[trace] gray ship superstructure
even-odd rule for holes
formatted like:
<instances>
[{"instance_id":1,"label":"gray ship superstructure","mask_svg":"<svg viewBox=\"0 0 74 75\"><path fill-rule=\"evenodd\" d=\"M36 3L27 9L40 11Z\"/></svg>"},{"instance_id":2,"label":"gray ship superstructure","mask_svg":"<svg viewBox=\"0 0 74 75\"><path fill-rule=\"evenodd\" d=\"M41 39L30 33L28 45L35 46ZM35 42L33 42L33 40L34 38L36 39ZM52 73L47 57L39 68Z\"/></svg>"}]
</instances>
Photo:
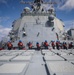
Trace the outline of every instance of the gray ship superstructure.
<instances>
[{"instance_id":1,"label":"gray ship superstructure","mask_svg":"<svg viewBox=\"0 0 74 75\"><path fill-rule=\"evenodd\" d=\"M26 44L29 42L32 42L35 47L36 42L39 42L40 44L46 40L49 42L52 40L56 41L57 40L63 40L64 36L63 34L64 32L64 24L61 20L56 17L55 11L53 5L55 2L54 3L50 2L46 3L48 2L44 2L40 0L36 0L33 2L25 2L23 1L20 3L29 4L31 5L31 8L27 7L26 6L21 14L21 17L13 22L12 27L13 27L9 35L10 37L10 39L13 43L13 45L17 46L18 41L21 40L22 40L23 43ZM49 7L46 11L46 7L45 9L44 5L48 4L49 4Z\"/></svg>"}]
</instances>

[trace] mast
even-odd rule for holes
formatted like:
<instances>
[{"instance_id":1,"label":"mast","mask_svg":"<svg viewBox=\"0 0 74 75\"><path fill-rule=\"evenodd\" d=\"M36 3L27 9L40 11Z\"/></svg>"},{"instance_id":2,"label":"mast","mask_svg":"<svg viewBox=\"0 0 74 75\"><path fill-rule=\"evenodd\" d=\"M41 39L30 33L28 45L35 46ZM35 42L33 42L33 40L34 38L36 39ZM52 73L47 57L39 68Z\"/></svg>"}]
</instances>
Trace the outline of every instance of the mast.
<instances>
[{"instance_id":1,"label":"mast","mask_svg":"<svg viewBox=\"0 0 74 75\"><path fill-rule=\"evenodd\" d=\"M51 13L55 11L54 10L53 4L58 4L56 2L52 2L51 0L49 2L45 2L42 0L36 0L29 2L31 1L27 1L25 2L24 0L20 0L22 1L19 3L24 4L29 4L31 7L33 11L33 12L37 13L38 12L39 13L45 10L43 9L42 4L49 4L50 5L50 9L49 10Z\"/></svg>"},{"instance_id":2,"label":"mast","mask_svg":"<svg viewBox=\"0 0 74 75\"><path fill-rule=\"evenodd\" d=\"M24 0L20 0L22 1L19 3L26 4L31 4L38 3L49 4L57 4L57 2L51 2L53 1L47 2L42 1L44 0L35 0L31 2L29 1L25 2Z\"/></svg>"},{"instance_id":3,"label":"mast","mask_svg":"<svg viewBox=\"0 0 74 75\"><path fill-rule=\"evenodd\" d=\"M38 4L36 3L45 4L57 4L57 2L52 2L52 0L49 1L51 2L45 2L42 0L36 0L29 2L31 1L27 1L21 0L20 3L23 4L30 4L28 5L33 4Z\"/></svg>"}]
</instances>

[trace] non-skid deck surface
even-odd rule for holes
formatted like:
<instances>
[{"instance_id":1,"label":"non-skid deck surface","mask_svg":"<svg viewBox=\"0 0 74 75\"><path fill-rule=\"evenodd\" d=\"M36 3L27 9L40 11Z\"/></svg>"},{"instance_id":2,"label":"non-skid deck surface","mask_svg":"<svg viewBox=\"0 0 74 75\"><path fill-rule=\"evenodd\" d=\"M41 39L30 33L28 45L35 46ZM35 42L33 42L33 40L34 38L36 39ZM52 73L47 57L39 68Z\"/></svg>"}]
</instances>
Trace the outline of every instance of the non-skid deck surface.
<instances>
[{"instance_id":1,"label":"non-skid deck surface","mask_svg":"<svg viewBox=\"0 0 74 75\"><path fill-rule=\"evenodd\" d=\"M53 74L58 75L74 75L74 65L71 64L71 63L64 61L56 61L54 62L47 62L49 70L50 70L51 75L55 75Z\"/></svg>"},{"instance_id":2,"label":"non-skid deck surface","mask_svg":"<svg viewBox=\"0 0 74 75\"><path fill-rule=\"evenodd\" d=\"M67 50L63 50L64 49L60 50L44 50L40 51L30 50L12 50L8 51L10 50L6 50L0 51L1 56L0 54L0 75L74 75L74 55L72 54L69 55L69 53L73 52L73 50L70 51L70 49L67 53ZM64 59L64 58L68 60L66 62ZM58 53L59 55L56 54Z\"/></svg>"},{"instance_id":3,"label":"non-skid deck surface","mask_svg":"<svg viewBox=\"0 0 74 75\"><path fill-rule=\"evenodd\" d=\"M28 69L25 75L47 75L45 68L45 64L43 60L43 56L42 56L40 51L36 51L34 55L33 56L32 60L29 65Z\"/></svg>"},{"instance_id":4,"label":"non-skid deck surface","mask_svg":"<svg viewBox=\"0 0 74 75\"><path fill-rule=\"evenodd\" d=\"M4 62L9 61L16 56L0 56L0 62Z\"/></svg>"},{"instance_id":5,"label":"non-skid deck surface","mask_svg":"<svg viewBox=\"0 0 74 75\"><path fill-rule=\"evenodd\" d=\"M7 63L0 66L0 75L22 75L26 72L24 72L27 65L27 63Z\"/></svg>"},{"instance_id":6,"label":"non-skid deck surface","mask_svg":"<svg viewBox=\"0 0 74 75\"><path fill-rule=\"evenodd\" d=\"M44 57L46 61L63 61L65 60L61 57L57 55L50 56L46 55Z\"/></svg>"},{"instance_id":7,"label":"non-skid deck surface","mask_svg":"<svg viewBox=\"0 0 74 75\"><path fill-rule=\"evenodd\" d=\"M30 61L32 56L18 56L14 58L10 61Z\"/></svg>"}]
</instances>

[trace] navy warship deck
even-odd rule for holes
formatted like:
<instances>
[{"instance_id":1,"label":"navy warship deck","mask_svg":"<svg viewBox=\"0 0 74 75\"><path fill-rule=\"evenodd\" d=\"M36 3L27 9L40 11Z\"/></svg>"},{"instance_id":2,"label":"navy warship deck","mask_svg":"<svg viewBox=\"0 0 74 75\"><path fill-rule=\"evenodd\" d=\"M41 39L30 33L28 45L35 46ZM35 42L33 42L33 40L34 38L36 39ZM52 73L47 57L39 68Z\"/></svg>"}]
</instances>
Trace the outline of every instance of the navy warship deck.
<instances>
[{"instance_id":1,"label":"navy warship deck","mask_svg":"<svg viewBox=\"0 0 74 75\"><path fill-rule=\"evenodd\" d=\"M51 49L46 50L43 48L44 50L15 50L18 49L18 42L21 40L23 44L23 46L27 49L28 49L28 44L30 41L33 45L34 49L37 49L36 44L38 41L41 47L46 39L48 43L50 48L51 48L51 41L60 41L60 43L64 43L62 42L67 41L68 44L70 42L67 39L67 35L65 34L64 25L63 21L57 18L56 15L54 7L54 3L50 1L53 1L51 0L49 1L51 2L44 2L41 0L35 0L32 2L26 2L23 0L21 0L21 3L26 4L28 4L32 7L25 7L22 13L21 14L20 18L14 21L13 21L12 25L12 29L9 34L10 40L10 41L13 45L13 49L16 49L14 50L7 50L7 41L5 47L6 50L1 50L0 53L0 75L74 75L74 50L72 49L68 50L60 49L61 50L54 49L56 50ZM49 5L49 9L45 10L47 9L42 5L46 5L47 4Z\"/></svg>"},{"instance_id":2,"label":"navy warship deck","mask_svg":"<svg viewBox=\"0 0 74 75\"><path fill-rule=\"evenodd\" d=\"M66 50L60 49L62 50L44 50L40 51L34 50L9 50L11 51L7 50L4 50L0 51L0 75L74 75L74 55L73 51L74 53L73 49L69 50L70 51ZM72 55L71 53L72 51Z\"/></svg>"}]
</instances>

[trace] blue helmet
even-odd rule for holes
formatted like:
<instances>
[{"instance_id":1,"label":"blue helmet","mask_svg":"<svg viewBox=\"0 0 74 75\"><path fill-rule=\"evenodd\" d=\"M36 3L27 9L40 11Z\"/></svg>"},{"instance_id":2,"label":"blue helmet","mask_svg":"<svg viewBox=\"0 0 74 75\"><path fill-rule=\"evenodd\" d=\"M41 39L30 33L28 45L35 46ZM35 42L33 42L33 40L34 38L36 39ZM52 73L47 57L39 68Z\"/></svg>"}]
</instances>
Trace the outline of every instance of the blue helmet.
<instances>
[{"instance_id":1,"label":"blue helmet","mask_svg":"<svg viewBox=\"0 0 74 75\"><path fill-rule=\"evenodd\" d=\"M19 42L22 42L20 39Z\"/></svg>"},{"instance_id":2,"label":"blue helmet","mask_svg":"<svg viewBox=\"0 0 74 75\"><path fill-rule=\"evenodd\" d=\"M56 42L58 42L57 40Z\"/></svg>"},{"instance_id":3,"label":"blue helmet","mask_svg":"<svg viewBox=\"0 0 74 75\"><path fill-rule=\"evenodd\" d=\"M58 39L56 42L60 42Z\"/></svg>"},{"instance_id":4,"label":"blue helmet","mask_svg":"<svg viewBox=\"0 0 74 75\"><path fill-rule=\"evenodd\" d=\"M44 41L47 42L47 40Z\"/></svg>"},{"instance_id":5,"label":"blue helmet","mask_svg":"<svg viewBox=\"0 0 74 75\"><path fill-rule=\"evenodd\" d=\"M51 42L56 42L54 41L53 41Z\"/></svg>"},{"instance_id":6,"label":"blue helmet","mask_svg":"<svg viewBox=\"0 0 74 75\"><path fill-rule=\"evenodd\" d=\"M10 42L9 40L8 42Z\"/></svg>"},{"instance_id":7,"label":"blue helmet","mask_svg":"<svg viewBox=\"0 0 74 75\"><path fill-rule=\"evenodd\" d=\"M52 40L51 42L56 42Z\"/></svg>"},{"instance_id":8,"label":"blue helmet","mask_svg":"<svg viewBox=\"0 0 74 75\"><path fill-rule=\"evenodd\" d=\"M73 42L70 43L73 44Z\"/></svg>"},{"instance_id":9,"label":"blue helmet","mask_svg":"<svg viewBox=\"0 0 74 75\"><path fill-rule=\"evenodd\" d=\"M35 43L38 44L39 44L39 42Z\"/></svg>"}]
</instances>

